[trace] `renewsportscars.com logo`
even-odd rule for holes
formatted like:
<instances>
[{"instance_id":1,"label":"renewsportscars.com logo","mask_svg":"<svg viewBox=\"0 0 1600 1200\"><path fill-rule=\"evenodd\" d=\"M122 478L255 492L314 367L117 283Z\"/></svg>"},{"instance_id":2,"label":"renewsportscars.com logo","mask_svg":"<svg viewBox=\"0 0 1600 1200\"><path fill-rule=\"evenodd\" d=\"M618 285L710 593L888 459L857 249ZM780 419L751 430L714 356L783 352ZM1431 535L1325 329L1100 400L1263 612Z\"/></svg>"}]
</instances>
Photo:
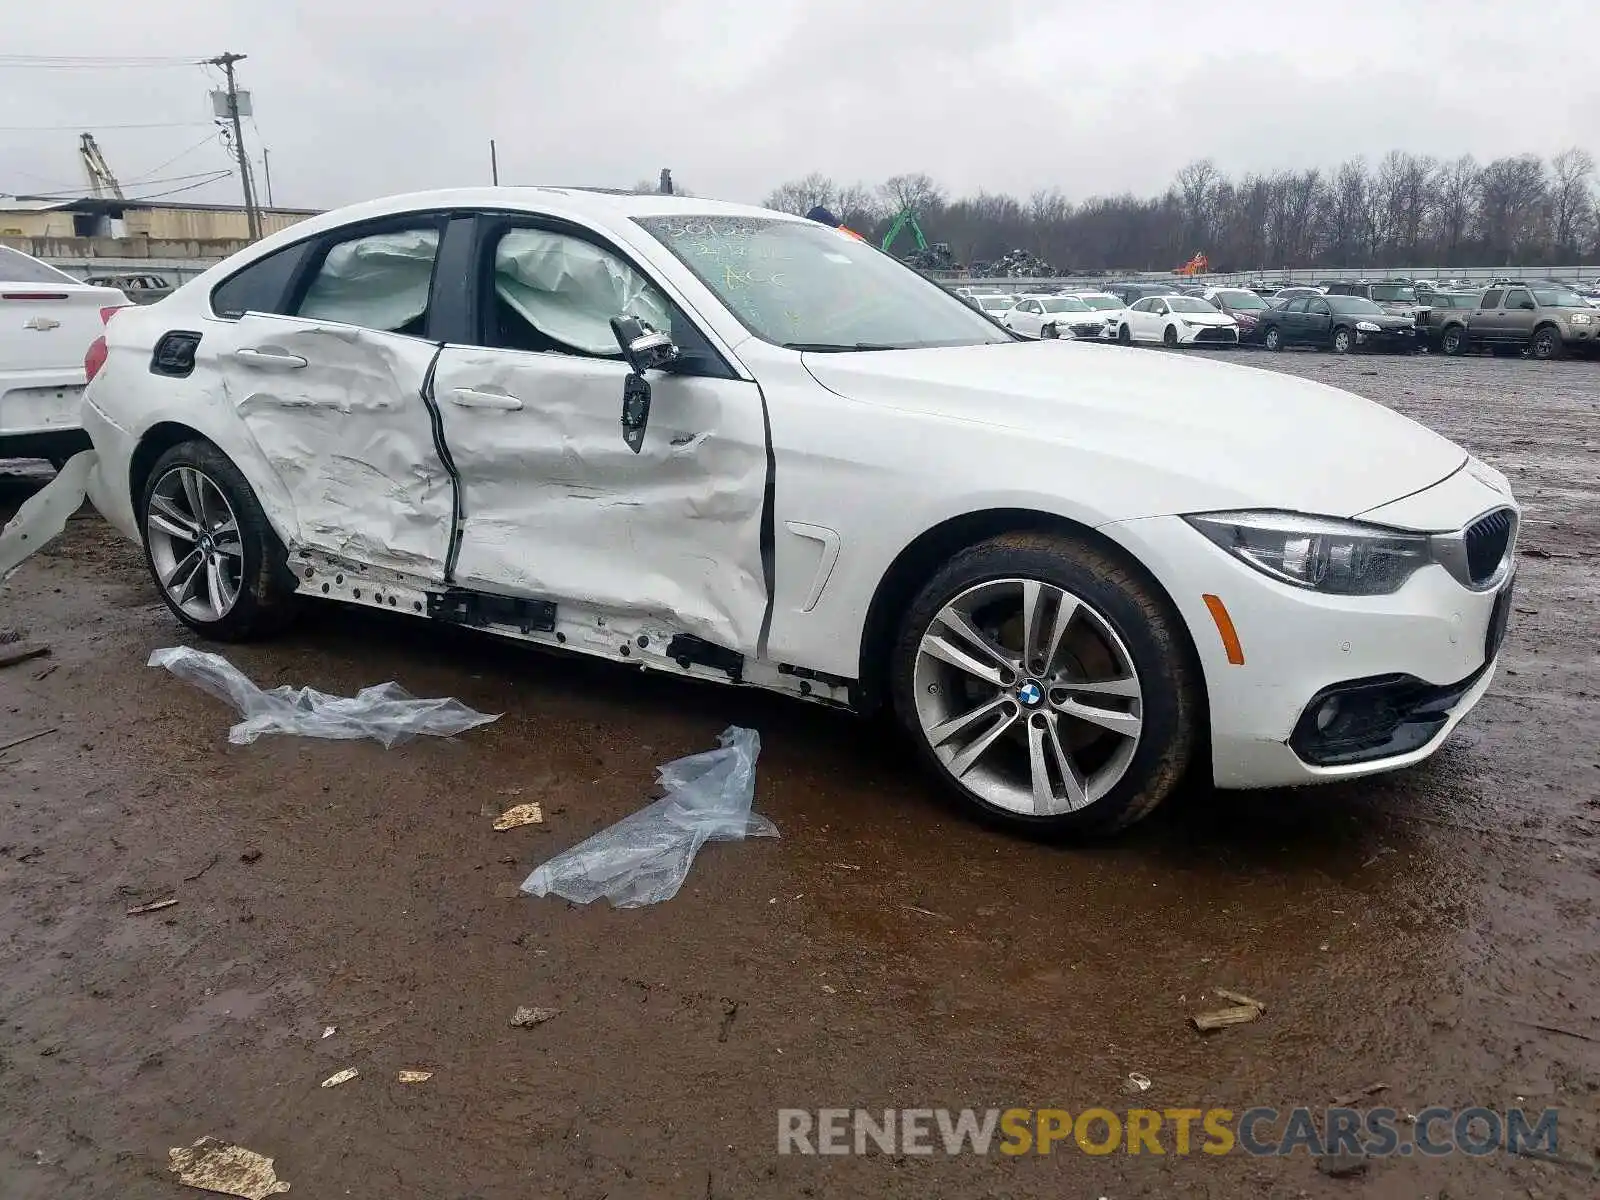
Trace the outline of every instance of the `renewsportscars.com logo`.
<instances>
[{"instance_id":1,"label":"renewsportscars.com logo","mask_svg":"<svg viewBox=\"0 0 1600 1200\"><path fill-rule=\"evenodd\" d=\"M1258 1106L1237 1114L1233 1110L1186 1108L1113 1110L1093 1107L1074 1114L1064 1109L778 1109L777 1150L781 1155L897 1155L1020 1155L1078 1151L1089 1155L1136 1154L1284 1156L1299 1152L1312 1156L1351 1154L1372 1157L1463 1154L1481 1156L1504 1152L1555 1156L1558 1152L1557 1109L1546 1109L1532 1116L1519 1109L1428 1107L1412 1118L1392 1108L1357 1109L1346 1107L1278 1109Z\"/></svg>"}]
</instances>

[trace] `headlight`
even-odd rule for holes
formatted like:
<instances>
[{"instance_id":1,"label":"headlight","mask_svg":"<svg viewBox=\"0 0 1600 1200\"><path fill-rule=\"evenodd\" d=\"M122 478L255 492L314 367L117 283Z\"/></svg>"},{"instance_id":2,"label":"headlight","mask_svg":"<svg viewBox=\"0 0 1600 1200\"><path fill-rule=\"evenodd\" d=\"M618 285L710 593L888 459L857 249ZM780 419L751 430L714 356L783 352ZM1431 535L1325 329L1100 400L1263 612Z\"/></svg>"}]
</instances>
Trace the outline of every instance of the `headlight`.
<instances>
[{"instance_id":1,"label":"headlight","mask_svg":"<svg viewBox=\"0 0 1600 1200\"><path fill-rule=\"evenodd\" d=\"M1357 330L1364 332L1380 332L1380 326L1373 322L1367 321L1361 321L1356 324Z\"/></svg>"},{"instance_id":2,"label":"headlight","mask_svg":"<svg viewBox=\"0 0 1600 1200\"><path fill-rule=\"evenodd\" d=\"M1575 325L1586 325L1591 323L1591 318L1588 314L1578 313L1574 313L1570 318L1571 323Z\"/></svg>"},{"instance_id":3,"label":"headlight","mask_svg":"<svg viewBox=\"0 0 1600 1200\"><path fill-rule=\"evenodd\" d=\"M1185 517L1189 524L1220 547L1265 574L1289 584L1320 592L1343 595L1378 595L1396 592L1415 571L1428 564L1432 559L1429 536L1353 521L1273 511L1243 511L1199 514Z\"/></svg>"}]
</instances>

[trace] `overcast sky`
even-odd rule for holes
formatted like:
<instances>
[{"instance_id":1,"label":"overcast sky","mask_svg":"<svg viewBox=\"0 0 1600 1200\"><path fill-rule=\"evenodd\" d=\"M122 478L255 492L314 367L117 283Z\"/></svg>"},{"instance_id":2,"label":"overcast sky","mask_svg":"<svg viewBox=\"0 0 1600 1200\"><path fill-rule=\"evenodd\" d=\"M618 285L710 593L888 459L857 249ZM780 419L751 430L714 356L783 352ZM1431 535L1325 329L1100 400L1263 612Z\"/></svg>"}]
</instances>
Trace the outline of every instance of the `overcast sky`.
<instances>
[{"instance_id":1,"label":"overcast sky","mask_svg":"<svg viewBox=\"0 0 1600 1200\"><path fill-rule=\"evenodd\" d=\"M488 139L498 139L502 182L629 186L666 166L697 194L757 202L773 185L815 169L846 182L925 170L952 192L1060 187L1070 196L1162 190L1185 161L1209 155L1227 172L1328 165L1397 148L1442 156L1556 152L1575 143L1600 153L1600 77L1595 0L1344 0L1333 6L1250 0L1045 0L471 0L365 3L238 0L77 0L65 7L11 0L0 55L0 125L62 128L0 128L0 192L83 189L75 135L92 129L130 196L181 187L229 162L208 129L210 80L202 69L44 70L5 66L5 55L247 55L239 80L253 92L259 132L246 126L247 142L268 147L276 202L319 208L393 192L489 181ZM193 200L233 202L239 186L233 178L182 194ZM180 121L195 124L142 130L112 126Z\"/></svg>"}]
</instances>

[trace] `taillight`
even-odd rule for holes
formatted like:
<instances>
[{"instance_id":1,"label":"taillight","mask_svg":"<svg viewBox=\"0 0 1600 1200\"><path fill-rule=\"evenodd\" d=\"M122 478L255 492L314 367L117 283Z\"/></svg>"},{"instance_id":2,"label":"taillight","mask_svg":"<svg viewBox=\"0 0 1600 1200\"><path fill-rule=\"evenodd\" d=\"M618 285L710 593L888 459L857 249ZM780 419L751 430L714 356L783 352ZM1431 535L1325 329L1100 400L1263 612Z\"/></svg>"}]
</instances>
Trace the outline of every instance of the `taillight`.
<instances>
[{"instance_id":1,"label":"taillight","mask_svg":"<svg viewBox=\"0 0 1600 1200\"><path fill-rule=\"evenodd\" d=\"M117 306L101 307L99 311L103 324L109 324L110 319L120 311L124 306L121 305Z\"/></svg>"},{"instance_id":2,"label":"taillight","mask_svg":"<svg viewBox=\"0 0 1600 1200\"><path fill-rule=\"evenodd\" d=\"M63 301L69 299L68 293L22 292L9 292L0 294L0 300L11 301Z\"/></svg>"},{"instance_id":3,"label":"taillight","mask_svg":"<svg viewBox=\"0 0 1600 1200\"><path fill-rule=\"evenodd\" d=\"M107 360L108 350L106 338L102 335L96 338L91 344L86 353L84 360L84 368L87 382L91 382Z\"/></svg>"}]
</instances>

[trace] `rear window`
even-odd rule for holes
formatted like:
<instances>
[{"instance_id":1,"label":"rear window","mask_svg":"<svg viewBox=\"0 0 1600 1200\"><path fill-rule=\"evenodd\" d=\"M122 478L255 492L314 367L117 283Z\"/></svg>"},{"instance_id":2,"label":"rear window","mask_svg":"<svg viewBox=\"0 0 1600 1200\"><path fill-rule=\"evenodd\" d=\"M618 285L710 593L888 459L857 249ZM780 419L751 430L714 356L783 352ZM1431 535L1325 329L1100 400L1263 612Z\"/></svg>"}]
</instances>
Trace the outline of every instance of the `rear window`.
<instances>
[{"instance_id":1,"label":"rear window","mask_svg":"<svg viewBox=\"0 0 1600 1200\"><path fill-rule=\"evenodd\" d=\"M283 312L288 288L311 242L302 242L257 260L230 277L211 292L212 311L218 316L236 318L250 312L273 314Z\"/></svg>"},{"instance_id":2,"label":"rear window","mask_svg":"<svg viewBox=\"0 0 1600 1200\"><path fill-rule=\"evenodd\" d=\"M83 281L10 247L0 246L0 282L57 285L64 283L76 284Z\"/></svg>"}]
</instances>

